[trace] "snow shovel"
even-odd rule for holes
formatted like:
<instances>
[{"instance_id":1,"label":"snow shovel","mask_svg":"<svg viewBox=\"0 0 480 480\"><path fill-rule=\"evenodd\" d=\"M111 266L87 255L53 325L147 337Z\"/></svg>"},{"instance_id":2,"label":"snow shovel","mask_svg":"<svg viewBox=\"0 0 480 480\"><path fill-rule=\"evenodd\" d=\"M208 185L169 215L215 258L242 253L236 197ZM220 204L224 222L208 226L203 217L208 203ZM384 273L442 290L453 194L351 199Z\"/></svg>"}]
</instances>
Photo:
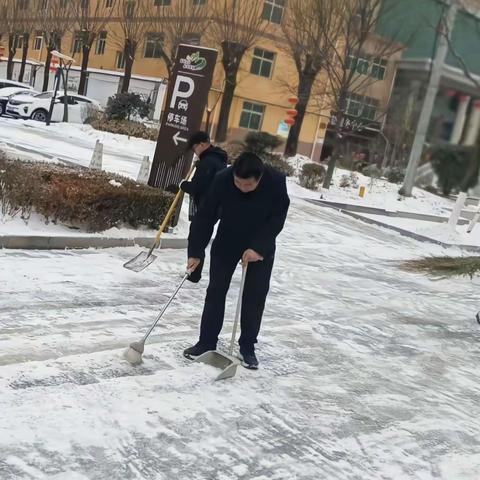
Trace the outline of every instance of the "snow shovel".
<instances>
[{"instance_id":1,"label":"snow shovel","mask_svg":"<svg viewBox=\"0 0 480 480\"><path fill-rule=\"evenodd\" d=\"M147 332L144 336L140 341L131 343L129 347L124 354L125 359L132 365L134 366L138 365L142 363L142 357L144 350L146 341L157 324L183 285L190 275L191 271L187 271L184 276L181 282L168 300L166 304L160 312L155 320L152 324Z\"/></svg>"},{"instance_id":2,"label":"snow shovel","mask_svg":"<svg viewBox=\"0 0 480 480\"><path fill-rule=\"evenodd\" d=\"M148 252L143 251L135 257L124 264L123 266L128 269L138 273L148 267L157 257L153 255L153 251L160 246L161 236L169 223L171 218L174 213L183 193L180 187L158 231L155 239L151 247ZM195 169L195 165L193 163L186 178L187 182L191 177Z\"/></svg>"},{"instance_id":3,"label":"snow shovel","mask_svg":"<svg viewBox=\"0 0 480 480\"><path fill-rule=\"evenodd\" d=\"M228 354L224 354L217 351L212 351L206 352L198 357L195 361L207 364L223 370L216 378L215 381L226 379L235 376L237 368L240 363L238 359L233 356L233 351L238 323L240 318L244 287L247 271L247 264L244 264L242 271L242 276L238 300L236 310L232 333Z\"/></svg>"}]
</instances>

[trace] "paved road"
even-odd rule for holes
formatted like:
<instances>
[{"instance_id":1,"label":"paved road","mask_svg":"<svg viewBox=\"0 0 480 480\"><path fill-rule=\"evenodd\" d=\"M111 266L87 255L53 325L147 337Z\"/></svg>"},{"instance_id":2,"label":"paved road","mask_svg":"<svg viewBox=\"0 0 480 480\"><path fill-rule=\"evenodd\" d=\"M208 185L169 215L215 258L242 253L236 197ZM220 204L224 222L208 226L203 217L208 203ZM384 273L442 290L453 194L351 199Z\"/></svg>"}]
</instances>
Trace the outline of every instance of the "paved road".
<instances>
[{"instance_id":1,"label":"paved road","mask_svg":"<svg viewBox=\"0 0 480 480\"><path fill-rule=\"evenodd\" d=\"M295 200L286 230L281 238L275 272L258 350L262 369L255 373L240 369L236 378L216 385L212 380L215 374L209 367L188 363L179 352L195 340L205 283L183 290L148 345L143 366L132 368L120 357L125 345L138 337L181 277L184 251L161 251L159 260L142 274L130 273L120 265L136 253L135 249L71 252L0 251L0 479L5 480L41 479L70 480L163 479L219 480L416 479L475 480L480 472L480 375L478 367L480 330L472 317L480 305L478 280L433 280L397 269L399 259L446 252L438 247L422 244L304 202ZM228 320L233 316L238 274L227 304ZM221 342L224 348L230 331L227 325Z\"/></svg>"}]
</instances>

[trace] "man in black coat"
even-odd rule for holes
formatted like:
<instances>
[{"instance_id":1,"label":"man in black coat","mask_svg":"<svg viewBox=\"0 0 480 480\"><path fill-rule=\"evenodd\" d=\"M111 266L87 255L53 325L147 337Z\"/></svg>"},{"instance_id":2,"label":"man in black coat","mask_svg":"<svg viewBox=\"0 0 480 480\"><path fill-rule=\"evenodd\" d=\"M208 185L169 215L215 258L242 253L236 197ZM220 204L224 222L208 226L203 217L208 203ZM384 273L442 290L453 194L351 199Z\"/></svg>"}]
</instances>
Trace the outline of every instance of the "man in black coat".
<instances>
[{"instance_id":1,"label":"man in black coat","mask_svg":"<svg viewBox=\"0 0 480 480\"><path fill-rule=\"evenodd\" d=\"M220 148L212 145L209 136L206 132L199 131L191 136L188 143L188 149L193 151L199 159L196 165L196 171L191 181L183 181L180 186L181 190L192 196L196 212L197 211L207 195L216 174L221 170L227 167L228 156L226 152Z\"/></svg>"},{"instance_id":2,"label":"man in black coat","mask_svg":"<svg viewBox=\"0 0 480 480\"><path fill-rule=\"evenodd\" d=\"M246 368L257 369L258 365L254 347L259 332L273 265L276 245L276 238L283 228L286 218L290 202L288 197L285 177L275 170L264 165L259 157L252 153L243 153L238 157L233 166L218 174L205 201L192 222L189 236L187 269L192 270L202 262L216 222L220 219L216 237L211 249L210 282L207 291L201 323L199 343L183 351L187 358L195 358L207 351L216 349L219 334L222 328L225 310L225 300L233 274L240 260L249 264L246 280L242 305L240 348L239 357Z\"/></svg>"},{"instance_id":3,"label":"man in black coat","mask_svg":"<svg viewBox=\"0 0 480 480\"><path fill-rule=\"evenodd\" d=\"M193 134L190 138L188 144L188 149L193 151L199 159L197 162L195 173L190 181L183 181L180 185L181 190L190 195L192 199L193 203L189 216L191 221L205 199L210 189L216 174L227 167L228 157L226 152L220 148L212 145L209 136L206 132L200 131ZM197 283L200 281L203 268L203 259L201 264L189 278L190 282Z\"/></svg>"}]
</instances>

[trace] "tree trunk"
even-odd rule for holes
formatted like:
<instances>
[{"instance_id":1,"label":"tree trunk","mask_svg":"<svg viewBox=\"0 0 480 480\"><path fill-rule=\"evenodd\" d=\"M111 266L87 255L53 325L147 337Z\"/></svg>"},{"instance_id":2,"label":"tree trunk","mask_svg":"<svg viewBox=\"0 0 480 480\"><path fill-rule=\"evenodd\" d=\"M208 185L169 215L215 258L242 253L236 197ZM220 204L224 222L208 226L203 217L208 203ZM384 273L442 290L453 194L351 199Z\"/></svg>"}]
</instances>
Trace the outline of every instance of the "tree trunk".
<instances>
[{"instance_id":1,"label":"tree trunk","mask_svg":"<svg viewBox=\"0 0 480 480\"><path fill-rule=\"evenodd\" d=\"M293 156L297 153L299 138L305 115L307 106L310 98L312 89L316 76L317 75L300 73L299 76L299 83L297 91L299 100L298 103L295 107L298 113L295 119L295 123L290 128L284 152L286 156Z\"/></svg>"},{"instance_id":2,"label":"tree trunk","mask_svg":"<svg viewBox=\"0 0 480 480\"><path fill-rule=\"evenodd\" d=\"M341 136L340 132L344 117L342 112L336 112L337 122L334 134L331 145L331 156L323 184L323 189L329 189L332 180L335 167L336 163L336 152L341 141Z\"/></svg>"},{"instance_id":3,"label":"tree trunk","mask_svg":"<svg viewBox=\"0 0 480 480\"><path fill-rule=\"evenodd\" d=\"M79 83L78 92L81 95L86 95L87 79L87 71L89 62L89 58L91 49L93 43L86 45L85 43L82 48L82 59L80 79Z\"/></svg>"},{"instance_id":4,"label":"tree trunk","mask_svg":"<svg viewBox=\"0 0 480 480\"><path fill-rule=\"evenodd\" d=\"M48 89L49 82L50 66L52 55L51 51L55 48L49 46L47 50L47 55L45 63L44 76L42 91L43 92L47 91Z\"/></svg>"},{"instance_id":5,"label":"tree trunk","mask_svg":"<svg viewBox=\"0 0 480 480\"><path fill-rule=\"evenodd\" d=\"M122 84L121 93L128 93L130 83L132 74L134 59L135 61L135 47L133 43L128 38L125 42L124 54L125 58L125 67L123 80Z\"/></svg>"},{"instance_id":6,"label":"tree trunk","mask_svg":"<svg viewBox=\"0 0 480 480\"><path fill-rule=\"evenodd\" d=\"M8 53L7 74L7 79L11 80L13 75L13 69L14 65L13 60L16 53L16 46L15 37L14 33L9 35L8 49Z\"/></svg>"},{"instance_id":7,"label":"tree trunk","mask_svg":"<svg viewBox=\"0 0 480 480\"><path fill-rule=\"evenodd\" d=\"M222 99L215 140L221 142L226 141L229 122L230 113L237 82L237 77L239 68L247 47L240 43L225 41L222 44L222 63L225 74L225 87Z\"/></svg>"},{"instance_id":8,"label":"tree trunk","mask_svg":"<svg viewBox=\"0 0 480 480\"><path fill-rule=\"evenodd\" d=\"M24 33L23 36L23 42L22 59L20 71L18 80L19 82L23 82L25 72L27 57L28 56L29 44L30 33Z\"/></svg>"},{"instance_id":9,"label":"tree trunk","mask_svg":"<svg viewBox=\"0 0 480 480\"><path fill-rule=\"evenodd\" d=\"M226 82L221 104L219 117L215 139L218 142L223 142L226 140L227 136L229 122L229 118L235 90L236 88L236 80L239 66L237 64L233 69L226 73Z\"/></svg>"}]
</instances>

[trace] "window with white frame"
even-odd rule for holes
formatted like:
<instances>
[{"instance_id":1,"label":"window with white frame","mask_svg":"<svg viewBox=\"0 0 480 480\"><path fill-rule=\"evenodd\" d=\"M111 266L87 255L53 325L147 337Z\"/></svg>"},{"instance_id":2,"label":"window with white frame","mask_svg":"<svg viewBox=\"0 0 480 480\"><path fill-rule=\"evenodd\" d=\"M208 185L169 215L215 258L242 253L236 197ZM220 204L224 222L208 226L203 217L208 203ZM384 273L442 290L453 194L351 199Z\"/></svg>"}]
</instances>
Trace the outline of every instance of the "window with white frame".
<instances>
[{"instance_id":1,"label":"window with white frame","mask_svg":"<svg viewBox=\"0 0 480 480\"><path fill-rule=\"evenodd\" d=\"M388 63L388 61L379 57L375 57L372 64L371 69L370 75L374 78L379 79L377 80L382 80L384 79Z\"/></svg>"},{"instance_id":2,"label":"window with white frame","mask_svg":"<svg viewBox=\"0 0 480 480\"><path fill-rule=\"evenodd\" d=\"M24 40L23 35L15 35L13 45L14 49L22 49L23 47L23 42Z\"/></svg>"},{"instance_id":3,"label":"window with white frame","mask_svg":"<svg viewBox=\"0 0 480 480\"><path fill-rule=\"evenodd\" d=\"M105 53L107 37L107 32L105 31L101 31L98 36L96 44L96 49L95 51L97 55L102 55Z\"/></svg>"},{"instance_id":4,"label":"window with white frame","mask_svg":"<svg viewBox=\"0 0 480 480\"><path fill-rule=\"evenodd\" d=\"M262 18L272 23L281 24L283 16L285 5L285 0L265 0L262 14Z\"/></svg>"},{"instance_id":5,"label":"window with white frame","mask_svg":"<svg viewBox=\"0 0 480 480\"><path fill-rule=\"evenodd\" d=\"M375 120L379 103L377 99L370 97L352 93L347 97L346 102L346 113L349 115L369 120Z\"/></svg>"},{"instance_id":6,"label":"window with white frame","mask_svg":"<svg viewBox=\"0 0 480 480\"><path fill-rule=\"evenodd\" d=\"M36 34L34 40L33 46L33 50L38 51L42 49L43 41L43 35L41 31L36 31Z\"/></svg>"},{"instance_id":7,"label":"window with white frame","mask_svg":"<svg viewBox=\"0 0 480 480\"><path fill-rule=\"evenodd\" d=\"M161 58L162 54L162 46L164 38L163 34L159 33L147 33L145 37L145 45L144 58Z\"/></svg>"},{"instance_id":8,"label":"window with white frame","mask_svg":"<svg viewBox=\"0 0 480 480\"><path fill-rule=\"evenodd\" d=\"M260 130L262 126L265 109L265 105L244 101L239 124L240 127L252 130Z\"/></svg>"},{"instance_id":9,"label":"window with white frame","mask_svg":"<svg viewBox=\"0 0 480 480\"><path fill-rule=\"evenodd\" d=\"M125 56L123 51L119 51L117 52L116 63L116 68L119 69L124 69L125 67Z\"/></svg>"},{"instance_id":10,"label":"window with white frame","mask_svg":"<svg viewBox=\"0 0 480 480\"><path fill-rule=\"evenodd\" d=\"M258 48L254 48L253 56L250 73L267 78L271 78L274 62L275 57L275 53Z\"/></svg>"},{"instance_id":11,"label":"window with white frame","mask_svg":"<svg viewBox=\"0 0 480 480\"><path fill-rule=\"evenodd\" d=\"M74 54L79 53L82 51L82 47L83 41L82 32L77 31L74 35L72 45L72 53Z\"/></svg>"}]
</instances>

